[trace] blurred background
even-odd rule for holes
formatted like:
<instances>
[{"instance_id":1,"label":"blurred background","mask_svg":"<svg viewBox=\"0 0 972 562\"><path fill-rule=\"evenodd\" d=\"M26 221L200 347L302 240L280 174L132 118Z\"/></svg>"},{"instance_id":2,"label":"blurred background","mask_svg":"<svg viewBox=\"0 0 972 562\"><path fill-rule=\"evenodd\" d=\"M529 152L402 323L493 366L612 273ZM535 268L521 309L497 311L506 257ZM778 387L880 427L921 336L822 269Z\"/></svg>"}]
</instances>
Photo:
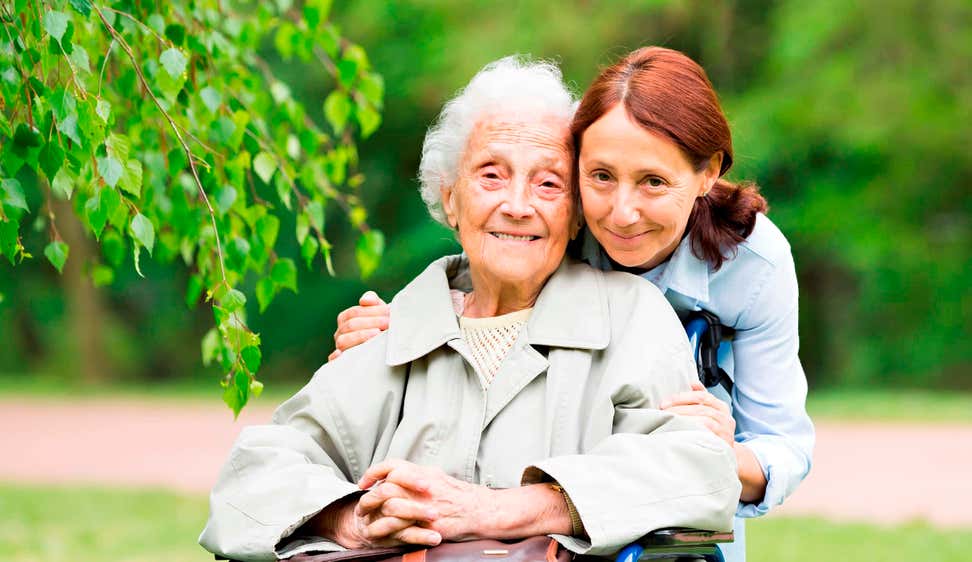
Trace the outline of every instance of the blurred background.
<instances>
[{"instance_id":1,"label":"blurred background","mask_svg":"<svg viewBox=\"0 0 972 562\"><path fill-rule=\"evenodd\" d=\"M327 223L339 277L300 268L299 294L281 293L262 316L250 309L250 326L262 336L266 396L256 402L269 406L307 380L332 350L336 315L369 287L388 299L432 259L457 249L450 233L431 221L417 192L416 172L423 133L443 103L485 63L515 52L556 60L579 94L602 68L638 46L656 44L682 50L704 65L720 96L732 127L736 156L730 178L756 180L771 205L770 216L791 241L800 281L801 355L811 388L812 413L837 422L850 418L972 424L972 150L972 8L967 0L664 1L460 2L356 0L334 3L334 17L348 36L364 46L387 88L382 128L359 147L366 180L362 190L372 225L385 231L388 244L383 264L367 284L359 280L353 256L355 234L339 214ZM0 270L0 391L9 396L38 392L99 393L106 389L187 388L219 405L218 372L202 368L199 341L212 322L209 307L188 308L184 302L185 270L143 260L144 280L122 267L113 285L95 290L77 267L60 276L40 258L13 268L3 261ZM322 70L277 62L275 71L318 118L328 79ZM848 535L845 558L854 559L855 540L884 544L908 538L899 531L883 535L869 528L834 527L832 541ZM913 542L920 553L929 535L939 545L952 539L918 527ZM954 553L968 552L970 532L963 531ZM85 248L72 245L72 260L80 262ZM773 532L785 532L791 523L785 518ZM775 559L799 559L777 550ZM894 548L883 559L899 559Z\"/></svg>"}]
</instances>

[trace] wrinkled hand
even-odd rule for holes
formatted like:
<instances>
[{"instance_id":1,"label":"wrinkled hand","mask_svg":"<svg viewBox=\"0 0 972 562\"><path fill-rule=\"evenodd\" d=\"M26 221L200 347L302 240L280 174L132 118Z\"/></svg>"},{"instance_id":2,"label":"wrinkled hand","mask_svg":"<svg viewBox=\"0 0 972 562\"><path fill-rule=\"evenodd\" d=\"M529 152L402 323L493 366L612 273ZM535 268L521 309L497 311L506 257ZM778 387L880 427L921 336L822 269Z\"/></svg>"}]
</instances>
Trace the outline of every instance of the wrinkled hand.
<instances>
[{"instance_id":1,"label":"wrinkled hand","mask_svg":"<svg viewBox=\"0 0 972 562\"><path fill-rule=\"evenodd\" d=\"M437 467L422 466L402 460L387 460L370 467L359 482L359 487L370 490L359 499L355 511L356 515L363 517L374 517L378 514L403 521L399 525L411 520L417 521L430 532L435 533L440 540L457 541L481 538L488 533L490 497L494 492L490 489L453 478Z\"/></svg>"},{"instance_id":2,"label":"wrinkled hand","mask_svg":"<svg viewBox=\"0 0 972 562\"><path fill-rule=\"evenodd\" d=\"M330 523L331 532L325 531L325 536L329 536L339 544L350 549L360 549L407 544L417 544L431 546L437 545L443 540L437 532L420 526L434 519L435 513L421 506L409 505L403 502L395 502L377 509L372 509L365 513L359 508L360 497L357 502L353 501L340 507L333 513L334 521Z\"/></svg>"},{"instance_id":3,"label":"wrinkled hand","mask_svg":"<svg viewBox=\"0 0 972 562\"><path fill-rule=\"evenodd\" d=\"M731 446L734 446L734 435L736 423L730 413L729 405L710 394L700 382L696 381L691 384L692 391L680 393L664 401L661 405L661 409L682 415L693 416L699 418L707 428Z\"/></svg>"},{"instance_id":4,"label":"wrinkled hand","mask_svg":"<svg viewBox=\"0 0 972 562\"><path fill-rule=\"evenodd\" d=\"M359 298L359 305L346 309L339 314L337 319L338 327L334 335L335 349L328 357L329 362L339 356L344 351L367 341L389 327L389 307L374 291L368 291Z\"/></svg>"}]
</instances>

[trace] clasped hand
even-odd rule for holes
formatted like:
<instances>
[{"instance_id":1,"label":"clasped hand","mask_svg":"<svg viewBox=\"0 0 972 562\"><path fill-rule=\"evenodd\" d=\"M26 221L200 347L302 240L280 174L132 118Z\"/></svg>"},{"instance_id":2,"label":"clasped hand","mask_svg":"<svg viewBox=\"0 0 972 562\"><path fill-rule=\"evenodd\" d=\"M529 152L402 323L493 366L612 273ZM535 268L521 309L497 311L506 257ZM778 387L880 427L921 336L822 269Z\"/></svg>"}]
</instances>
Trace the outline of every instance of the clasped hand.
<instances>
[{"instance_id":1,"label":"clasped hand","mask_svg":"<svg viewBox=\"0 0 972 562\"><path fill-rule=\"evenodd\" d=\"M457 541L479 537L484 523L484 511L490 503L487 496L493 492L489 489L453 478L437 467L422 466L402 460L386 460L369 468L358 483L360 488L368 491L355 502L345 505L339 514L333 538L341 545L351 549L396 545L406 543L433 546L443 541Z\"/></svg>"}]
</instances>

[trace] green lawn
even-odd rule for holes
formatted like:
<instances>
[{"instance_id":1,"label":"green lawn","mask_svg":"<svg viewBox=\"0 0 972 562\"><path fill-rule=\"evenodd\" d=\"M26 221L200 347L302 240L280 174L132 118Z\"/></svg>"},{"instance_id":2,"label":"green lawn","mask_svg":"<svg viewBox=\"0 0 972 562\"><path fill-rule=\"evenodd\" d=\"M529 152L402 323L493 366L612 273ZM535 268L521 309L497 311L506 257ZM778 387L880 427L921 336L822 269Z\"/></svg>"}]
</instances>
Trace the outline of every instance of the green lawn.
<instances>
[{"instance_id":1,"label":"green lawn","mask_svg":"<svg viewBox=\"0 0 972 562\"><path fill-rule=\"evenodd\" d=\"M812 390L808 399L808 410L815 420L839 420L972 423L972 393L940 391L901 391L843 390ZM33 376L0 373L0 396L38 396L70 399L88 397L108 397L159 400L201 401L220 404L221 391L216 382L200 378L156 383L150 385L135 383L116 383L106 386L86 386L77 382L66 383L58 380ZM275 407L302 387L300 381L278 382L266 380L266 391L253 403Z\"/></svg>"},{"instance_id":2,"label":"green lawn","mask_svg":"<svg viewBox=\"0 0 972 562\"><path fill-rule=\"evenodd\" d=\"M213 558L196 545L196 539L205 521L207 508L205 499L151 491L120 491L90 488L16 487L0 484L0 551L5 562L24 562L42 560L46 562L120 562L209 561ZM918 524L895 527L880 527L856 524L837 524L810 518L769 519L751 521L748 531L750 562L795 562L850 561L913 562L919 560L942 562L967 561L972 550L972 529L960 531L940 531Z\"/></svg>"}]
</instances>

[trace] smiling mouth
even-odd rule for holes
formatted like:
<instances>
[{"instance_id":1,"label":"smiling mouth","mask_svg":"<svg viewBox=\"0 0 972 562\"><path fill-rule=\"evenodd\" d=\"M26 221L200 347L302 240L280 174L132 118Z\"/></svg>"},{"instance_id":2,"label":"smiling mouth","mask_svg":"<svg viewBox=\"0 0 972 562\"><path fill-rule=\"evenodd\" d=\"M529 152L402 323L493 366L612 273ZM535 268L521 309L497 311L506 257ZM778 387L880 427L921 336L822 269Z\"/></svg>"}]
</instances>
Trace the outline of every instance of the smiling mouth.
<instances>
[{"instance_id":1,"label":"smiling mouth","mask_svg":"<svg viewBox=\"0 0 972 562\"><path fill-rule=\"evenodd\" d=\"M618 238L625 240L633 240L645 235L649 231L635 233L631 234L623 234L613 231L608 231L613 235Z\"/></svg>"},{"instance_id":2,"label":"smiling mouth","mask_svg":"<svg viewBox=\"0 0 972 562\"><path fill-rule=\"evenodd\" d=\"M536 240L540 238L539 236L527 235L515 235L506 233L498 232L490 232L491 235L501 240L518 241L528 242Z\"/></svg>"}]
</instances>

